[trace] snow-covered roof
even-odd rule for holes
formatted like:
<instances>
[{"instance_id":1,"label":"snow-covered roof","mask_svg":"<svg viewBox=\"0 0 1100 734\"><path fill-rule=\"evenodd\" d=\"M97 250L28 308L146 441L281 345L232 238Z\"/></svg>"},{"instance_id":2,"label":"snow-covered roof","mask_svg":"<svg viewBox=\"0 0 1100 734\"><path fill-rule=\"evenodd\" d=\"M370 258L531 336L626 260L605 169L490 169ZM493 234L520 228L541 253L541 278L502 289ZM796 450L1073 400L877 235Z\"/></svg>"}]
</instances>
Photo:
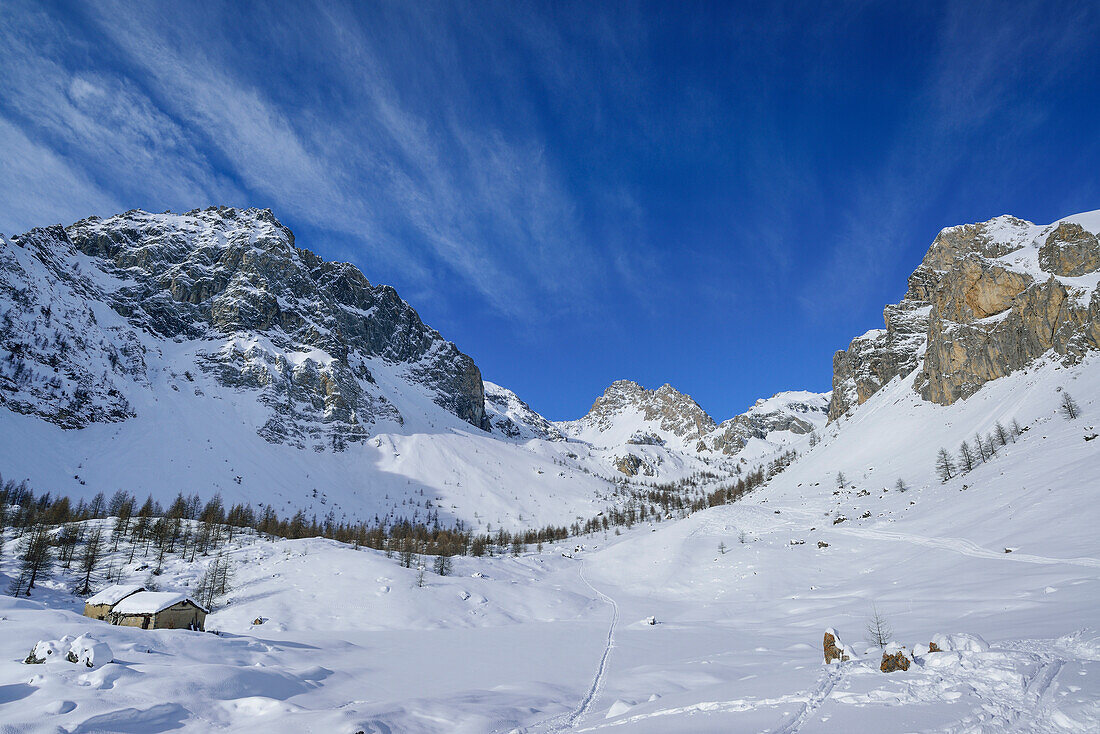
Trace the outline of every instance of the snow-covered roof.
<instances>
[{"instance_id":1,"label":"snow-covered roof","mask_svg":"<svg viewBox=\"0 0 1100 734\"><path fill-rule=\"evenodd\" d=\"M114 605L123 600L123 599L136 593L144 591L144 586L133 584L115 584L100 591L86 600L86 603L94 605Z\"/></svg>"},{"instance_id":2,"label":"snow-covered roof","mask_svg":"<svg viewBox=\"0 0 1100 734\"><path fill-rule=\"evenodd\" d=\"M208 611L192 600L186 594L174 592L155 592L143 591L127 597L120 602L113 608L114 612L122 614L155 614L181 602L188 601L204 611Z\"/></svg>"}]
</instances>

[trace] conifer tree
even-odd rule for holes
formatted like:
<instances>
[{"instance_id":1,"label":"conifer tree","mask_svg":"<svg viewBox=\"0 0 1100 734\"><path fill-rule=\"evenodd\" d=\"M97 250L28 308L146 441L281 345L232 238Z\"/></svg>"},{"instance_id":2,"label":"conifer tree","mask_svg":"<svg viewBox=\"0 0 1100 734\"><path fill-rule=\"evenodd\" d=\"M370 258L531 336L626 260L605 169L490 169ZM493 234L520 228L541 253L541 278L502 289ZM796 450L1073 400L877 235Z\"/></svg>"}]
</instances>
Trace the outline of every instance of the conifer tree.
<instances>
[{"instance_id":1,"label":"conifer tree","mask_svg":"<svg viewBox=\"0 0 1100 734\"><path fill-rule=\"evenodd\" d=\"M951 479L955 474L955 466L950 454L945 448L941 448L937 458L937 471L942 481L945 482Z\"/></svg>"},{"instance_id":2,"label":"conifer tree","mask_svg":"<svg viewBox=\"0 0 1100 734\"><path fill-rule=\"evenodd\" d=\"M972 471L975 465L974 456L969 444L964 440L961 445L959 451L959 461L960 467L963 472L968 472Z\"/></svg>"},{"instance_id":3,"label":"conifer tree","mask_svg":"<svg viewBox=\"0 0 1100 734\"><path fill-rule=\"evenodd\" d=\"M1061 410L1064 416L1068 420L1075 420L1080 414L1080 408L1069 393L1063 389L1061 405Z\"/></svg>"},{"instance_id":4,"label":"conifer tree","mask_svg":"<svg viewBox=\"0 0 1100 734\"><path fill-rule=\"evenodd\" d=\"M25 581L25 586L21 592L30 597L30 591L34 588L39 576L48 569L53 560L52 553L52 537L44 525L38 524L32 531L29 537L21 561L20 575Z\"/></svg>"},{"instance_id":5,"label":"conifer tree","mask_svg":"<svg viewBox=\"0 0 1100 734\"><path fill-rule=\"evenodd\" d=\"M82 579L75 592L78 595L86 595L91 593L91 582L95 571L102 558L103 550L102 534L100 528L95 528L88 537L83 547L78 570L83 574Z\"/></svg>"}]
</instances>

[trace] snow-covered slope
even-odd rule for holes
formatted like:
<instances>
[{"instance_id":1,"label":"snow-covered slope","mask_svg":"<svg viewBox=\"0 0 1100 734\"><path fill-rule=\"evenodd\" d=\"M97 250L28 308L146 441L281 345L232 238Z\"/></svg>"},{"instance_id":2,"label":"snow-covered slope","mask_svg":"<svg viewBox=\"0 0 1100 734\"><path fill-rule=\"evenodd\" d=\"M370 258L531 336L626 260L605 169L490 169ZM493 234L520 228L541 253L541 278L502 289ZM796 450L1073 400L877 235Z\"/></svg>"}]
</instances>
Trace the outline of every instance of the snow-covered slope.
<instances>
[{"instance_id":1,"label":"snow-covered slope","mask_svg":"<svg viewBox=\"0 0 1100 734\"><path fill-rule=\"evenodd\" d=\"M511 390L484 380L486 411L492 431L508 438L519 440L528 440L534 438L554 441L565 440L564 436L555 425L533 410Z\"/></svg>"}]
</instances>

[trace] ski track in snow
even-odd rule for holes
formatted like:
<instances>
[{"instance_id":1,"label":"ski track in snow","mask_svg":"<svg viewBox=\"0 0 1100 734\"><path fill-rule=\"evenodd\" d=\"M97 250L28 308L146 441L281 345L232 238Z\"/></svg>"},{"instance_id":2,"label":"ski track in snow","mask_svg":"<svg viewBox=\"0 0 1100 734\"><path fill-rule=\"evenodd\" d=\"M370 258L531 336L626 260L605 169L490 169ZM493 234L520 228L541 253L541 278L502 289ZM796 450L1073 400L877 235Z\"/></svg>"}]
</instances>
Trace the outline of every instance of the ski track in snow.
<instances>
[{"instance_id":1,"label":"ski track in snow","mask_svg":"<svg viewBox=\"0 0 1100 734\"><path fill-rule=\"evenodd\" d=\"M613 612L603 652L591 685L578 705L567 714L556 716L528 727L525 731L561 732L574 729L581 718L586 715L602 687L610 655L614 645L614 637L619 618L619 607L615 600L591 584L586 575L583 559L580 568L580 579L598 598L611 606Z\"/></svg>"},{"instance_id":2,"label":"ski track in snow","mask_svg":"<svg viewBox=\"0 0 1100 734\"><path fill-rule=\"evenodd\" d=\"M1008 553L989 550L971 541L958 538L938 538L888 531L860 528L842 528L834 527L831 532L879 540L899 541L946 550L977 558L988 558L1043 565L1058 565L1063 564L1094 568L1100 568L1100 559L1087 557L1069 558L1053 558L1014 552Z\"/></svg>"},{"instance_id":3,"label":"ski track in snow","mask_svg":"<svg viewBox=\"0 0 1100 734\"><path fill-rule=\"evenodd\" d=\"M796 734L814 714L831 693L844 674L843 663L833 665L827 665L818 683L805 697L805 702L800 711L791 718L773 730L773 734Z\"/></svg>"}]
</instances>

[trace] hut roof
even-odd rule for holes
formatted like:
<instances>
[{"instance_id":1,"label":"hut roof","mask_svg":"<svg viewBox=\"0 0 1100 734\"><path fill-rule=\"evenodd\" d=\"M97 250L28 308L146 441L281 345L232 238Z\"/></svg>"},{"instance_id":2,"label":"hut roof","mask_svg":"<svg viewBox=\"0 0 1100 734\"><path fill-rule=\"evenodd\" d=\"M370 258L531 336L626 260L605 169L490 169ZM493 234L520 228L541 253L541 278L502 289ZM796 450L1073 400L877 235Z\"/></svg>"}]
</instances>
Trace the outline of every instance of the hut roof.
<instances>
[{"instance_id":1,"label":"hut roof","mask_svg":"<svg viewBox=\"0 0 1100 734\"><path fill-rule=\"evenodd\" d=\"M205 613L209 611L189 598L186 594L173 592L155 592L143 591L125 598L114 607L113 611L122 614L155 614L181 602L189 601Z\"/></svg>"},{"instance_id":2,"label":"hut roof","mask_svg":"<svg viewBox=\"0 0 1100 734\"><path fill-rule=\"evenodd\" d=\"M140 585L130 584L115 584L100 591L86 600L86 603L93 605L114 605L126 598L136 593L144 591L144 587Z\"/></svg>"}]
</instances>

